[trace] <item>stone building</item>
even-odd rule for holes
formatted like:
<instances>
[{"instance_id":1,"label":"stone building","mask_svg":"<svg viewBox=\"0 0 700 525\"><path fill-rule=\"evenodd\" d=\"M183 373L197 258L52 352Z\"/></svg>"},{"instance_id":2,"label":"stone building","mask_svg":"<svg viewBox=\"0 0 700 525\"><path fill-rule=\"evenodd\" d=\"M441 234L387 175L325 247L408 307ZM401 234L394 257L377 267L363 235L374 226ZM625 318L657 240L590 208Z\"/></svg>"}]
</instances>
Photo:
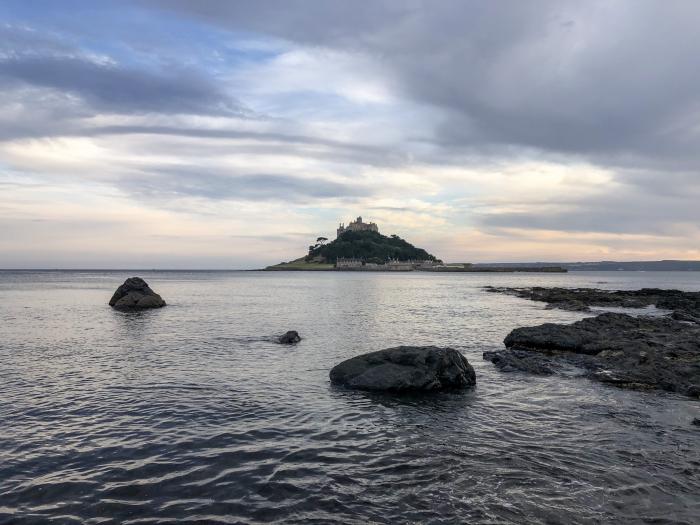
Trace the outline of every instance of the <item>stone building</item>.
<instances>
[{"instance_id":1,"label":"stone building","mask_svg":"<svg viewBox=\"0 0 700 525\"><path fill-rule=\"evenodd\" d=\"M338 268L361 268L363 264L361 259L351 258L338 258L335 267Z\"/></svg>"},{"instance_id":2,"label":"stone building","mask_svg":"<svg viewBox=\"0 0 700 525\"><path fill-rule=\"evenodd\" d=\"M361 215L355 221L351 222L346 226L341 223L337 230L337 237L340 237L344 232L349 231L370 231L379 232L377 224L372 222L367 223L363 222Z\"/></svg>"},{"instance_id":3,"label":"stone building","mask_svg":"<svg viewBox=\"0 0 700 525\"><path fill-rule=\"evenodd\" d=\"M411 261L401 261L394 259L390 260L384 265L387 270L392 271L414 271L414 266Z\"/></svg>"},{"instance_id":4,"label":"stone building","mask_svg":"<svg viewBox=\"0 0 700 525\"><path fill-rule=\"evenodd\" d=\"M415 269L430 269L437 265L437 263L433 260L414 260L416 261L411 261Z\"/></svg>"}]
</instances>

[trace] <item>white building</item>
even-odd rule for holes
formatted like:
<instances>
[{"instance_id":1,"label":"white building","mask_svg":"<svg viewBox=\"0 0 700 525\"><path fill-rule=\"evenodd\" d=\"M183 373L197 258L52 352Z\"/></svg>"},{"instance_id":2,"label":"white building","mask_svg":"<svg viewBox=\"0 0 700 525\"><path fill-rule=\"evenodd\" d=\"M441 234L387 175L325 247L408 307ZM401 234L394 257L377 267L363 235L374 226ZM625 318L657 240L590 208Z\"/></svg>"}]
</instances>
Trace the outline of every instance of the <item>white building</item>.
<instances>
[{"instance_id":1,"label":"white building","mask_svg":"<svg viewBox=\"0 0 700 525\"><path fill-rule=\"evenodd\" d=\"M389 260L385 265L386 269L390 271L411 271L414 269L414 265L409 261Z\"/></svg>"}]
</instances>

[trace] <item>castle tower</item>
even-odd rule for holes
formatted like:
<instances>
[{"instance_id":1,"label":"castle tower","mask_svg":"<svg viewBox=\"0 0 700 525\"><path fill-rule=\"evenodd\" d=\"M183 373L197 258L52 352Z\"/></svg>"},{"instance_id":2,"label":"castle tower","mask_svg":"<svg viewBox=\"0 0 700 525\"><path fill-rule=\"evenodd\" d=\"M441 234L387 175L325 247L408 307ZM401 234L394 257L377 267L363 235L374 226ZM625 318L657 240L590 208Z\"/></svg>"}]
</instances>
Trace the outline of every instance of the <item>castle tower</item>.
<instances>
[{"instance_id":1,"label":"castle tower","mask_svg":"<svg viewBox=\"0 0 700 525\"><path fill-rule=\"evenodd\" d=\"M370 231L379 232L378 226L374 222L364 223L362 217L358 216L355 221L351 221L346 227L342 222L337 230L337 237L340 237L344 232L349 231Z\"/></svg>"}]
</instances>

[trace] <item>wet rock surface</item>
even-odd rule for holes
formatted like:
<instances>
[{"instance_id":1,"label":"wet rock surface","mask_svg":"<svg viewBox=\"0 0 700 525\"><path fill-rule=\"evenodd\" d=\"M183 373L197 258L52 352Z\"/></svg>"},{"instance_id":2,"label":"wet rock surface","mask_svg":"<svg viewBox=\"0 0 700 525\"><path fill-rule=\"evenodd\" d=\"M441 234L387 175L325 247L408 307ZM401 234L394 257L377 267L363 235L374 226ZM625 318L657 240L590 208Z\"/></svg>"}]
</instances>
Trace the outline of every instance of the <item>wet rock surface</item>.
<instances>
[{"instance_id":1,"label":"wet rock surface","mask_svg":"<svg viewBox=\"0 0 700 525\"><path fill-rule=\"evenodd\" d=\"M485 287L486 291L494 293L502 293L536 301L547 303L548 307L572 311L590 311L590 307L609 307L642 308L650 306L672 311L677 319L700 324L700 292L686 292L678 290L667 290L655 288L646 288L638 290L606 290L591 288L564 288L556 287L550 288L540 287L520 288L498 287Z\"/></svg>"},{"instance_id":2,"label":"wet rock surface","mask_svg":"<svg viewBox=\"0 0 700 525\"><path fill-rule=\"evenodd\" d=\"M504 371L516 370L540 374L548 374L574 370L592 379L622 387L638 389L658 389L696 397L700 397L700 323L696 322L700 308L700 293L672 290L644 289L636 291L607 291L592 289L532 288L492 288L488 291L505 293L548 303L552 307L583 311L592 306L609 306L638 308L652 305L673 311L669 316L632 316L620 313L606 313L567 325L548 323L532 327L515 328L504 340L505 350L484 353L484 357Z\"/></svg>"},{"instance_id":3,"label":"wet rock surface","mask_svg":"<svg viewBox=\"0 0 700 525\"><path fill-rule=\"evenodd\" d=\"M353 357L335 366L330 373L331 383L361 390L400 392L423 392L443 390L463 389L474 386L476 382L475 372L464 356L455 349L430 346L424 347L400 346Z\"/></svg>"},{"instance_id":4,"label":"wet rock surface","mask_svg":"<svg viewBox=\"0 0 700 525\"><path fill-rule=\"evenodd\" d=\"M167 305L161 296L154 292L142 278L138 277L132 277L127 279L122 285L118 287L108 304L119 311L131 311L162 307Z\"/></svg>"},{"instance_id":5,"label":"wet rock surface","mask_svg":"<svg viewBox=\"0 0 700 525\"><path fill-rule=\"evenodd\" d=\"M297 331L287 331L286 333L278 337L277 341L281 344L295 344L301 341L301 337L299 335Z\"/></svg>"}]
</instances>

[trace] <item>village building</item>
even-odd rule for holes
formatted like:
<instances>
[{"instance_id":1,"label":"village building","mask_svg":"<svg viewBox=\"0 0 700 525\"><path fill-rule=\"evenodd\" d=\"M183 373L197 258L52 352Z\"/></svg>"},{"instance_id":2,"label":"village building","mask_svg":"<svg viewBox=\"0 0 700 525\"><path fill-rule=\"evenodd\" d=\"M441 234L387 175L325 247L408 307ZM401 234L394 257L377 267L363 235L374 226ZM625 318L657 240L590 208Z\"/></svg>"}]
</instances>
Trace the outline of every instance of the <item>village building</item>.
<instances>
[{"instance_id":1,"label":"village building","mask_svg":"<svg viewBox=\"0 0 700 525\"><path fill-rule=\"evenodd\" d=\"M436 261L432 260L429 260L425 259L427 260L419 260L411 261L415 269L430 269L437 265Z\"/></svg>"},{"instance_id":2,"label":"village building","mask_svg":"<svg viewBox=\"0 0 700 525\"><path fill-rule=\"evenodd\" d=\"M338 258L335 267L338 268L360 268L364 265L361 259L351 258Z\"/></svg>"},{"instance_id":3,"label":"village building","mask_svg":"<svg viewBox=\"0 0 700 525\"><path fill-rule=\"evenodd\" d=\"M410 271L414 270L414 264L410 261L401 261L394 259L388 261L385 265L386 269L390 271Z\"/></svg>"}]
</instances>

